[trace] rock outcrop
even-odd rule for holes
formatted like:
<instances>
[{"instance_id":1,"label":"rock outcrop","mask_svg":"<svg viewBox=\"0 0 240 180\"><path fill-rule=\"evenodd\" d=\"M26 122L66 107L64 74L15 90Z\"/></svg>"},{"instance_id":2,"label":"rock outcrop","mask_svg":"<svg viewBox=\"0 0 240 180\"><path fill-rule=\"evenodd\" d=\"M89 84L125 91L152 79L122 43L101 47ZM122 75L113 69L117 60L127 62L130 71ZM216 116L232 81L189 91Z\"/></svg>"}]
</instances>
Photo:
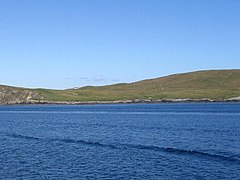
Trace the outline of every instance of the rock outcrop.
<instances>
[{"instance_id":1,"label":"rock outcrop","mask_svg":"<svg viewBox=\"0 0 240 180\"><path fill-rule=\"evenodd\" d=\"M33 90L24 89L22 88L18 88L7 86L0 86L0 104L30 104L28 103L36 102L36 100L39 100L44 99L38 93Z\"/></svg>"}]
</instances>

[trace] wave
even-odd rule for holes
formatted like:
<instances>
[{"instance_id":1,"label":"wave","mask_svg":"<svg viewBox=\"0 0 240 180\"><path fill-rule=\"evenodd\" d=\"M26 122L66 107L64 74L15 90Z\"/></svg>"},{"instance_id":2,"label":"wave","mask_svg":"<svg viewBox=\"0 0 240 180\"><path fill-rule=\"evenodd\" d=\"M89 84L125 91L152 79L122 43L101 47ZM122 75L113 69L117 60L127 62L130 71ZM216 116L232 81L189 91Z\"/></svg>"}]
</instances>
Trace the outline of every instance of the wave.
<instances>
[{"instance_id":1,"label":"wave","mask_svg":"<svg viewBox=\"0 0 240 180\"><path fill-rule=\"evenodd\" d=\"M119 149L117 146L109 144L103 144L99 142L95 142L82 140L66 139L52 139L52 141L56 141L66 143L70 143L81 144L95 146L102 147L106 147L114 149Z\"/></svg>"},{"instance_id":2,"label":"wave","mask_svg":"<svg viewBox=\"0 0 240 180\"><path fill-rule=\"evenodd\" d=\"M13 133L11 134L5 134L6 136L14 138L18 138L27 140L31 140L46 141L53 142L55 141L65 143L71 143L80 144L96 146L103 147L107 147L115 149L119 149L118 147L110 144L103 144L99 142L95 142L82 140L68 139L54 138L56 139L47 139L41 138L30 136L22 135Z\"/></svg>"},{"instance_id":3,"label":"wave","mask_svg":"<svg viewBox=\"0 0 240 180\"><path fill-rule=\"evenodd\" d=\"M188 150L175 148L169 147L163 147L148 145L126 144L105 144L98 142L82 140L68 139L54 138L56 139L44 139L36 137L29 136L17 134L4 134L10 137L17 138L19 138L29 140L38 140L54 142L55 141L65 143L70 143L86 145L91 146L103 147L107 148L123 150L123 149L127 149L131 148L132 149L145 150L162 152L180 155L185 155L198 157L203 158L208 158L232 162L236 162L240 163L240 159L236 156L227 156L219 154L213 154L205 152L203 152L195 150Z\"/></svg>"},{"instance_id":4,"label":"wave","mask_svg":"<svg viewBox=\"0 0 240 180\"><path fill-rule=\"evenodd\" d=\"M15 138L18 138L30 140L40 140L40 138L36 137L29 136L17 134L12 133L14 134L6 134L7 136Z\"/></svg>"},{"instance_id":5,"label":"wave","mask_svg":"<svg viewBox=\"0 0 240 180\"><path fill-rule=\"evenodd\" d=\"M188 150L175 148L169 147L163 147L153 146L137 145L133 145L129 144L128 146L133 148L149 150L159 151L163 152L176 154L181 155L186 155L197 156L201 157L212 158L222 160L229 161L240 162L240 159L236 158L235 158L232 156L228 156L217 154L213 154L205 152L198 151L194 150Z\"/></svg>"}]
</instances>

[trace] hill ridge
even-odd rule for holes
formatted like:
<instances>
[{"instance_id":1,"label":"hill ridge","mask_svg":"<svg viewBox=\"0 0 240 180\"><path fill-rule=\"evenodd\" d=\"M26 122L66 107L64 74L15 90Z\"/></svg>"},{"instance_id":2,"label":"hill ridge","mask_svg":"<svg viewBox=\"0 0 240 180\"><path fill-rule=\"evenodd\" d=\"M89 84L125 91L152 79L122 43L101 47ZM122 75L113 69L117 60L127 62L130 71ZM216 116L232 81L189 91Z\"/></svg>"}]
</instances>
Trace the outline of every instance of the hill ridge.
<instances>
[{"instance_id":1,"label":"hill ridge","mask_svg":"<svg viewBox=\"0 0 240 180\"><path fill-rule=\"evenodd\" d=\"M75 104L80 103L121 103L140 102L144 102L187 101L240 101L240 69L229 69L227 70L202 70L191 72L181 73L155 78L142 80L130 83L121 83L103 86L86 86L76 89L57 90L49 89L39 89L19 88L11 86L6 86L0 85L0 104L18 104L41 103Z\"/></svg>"}]
</instances>

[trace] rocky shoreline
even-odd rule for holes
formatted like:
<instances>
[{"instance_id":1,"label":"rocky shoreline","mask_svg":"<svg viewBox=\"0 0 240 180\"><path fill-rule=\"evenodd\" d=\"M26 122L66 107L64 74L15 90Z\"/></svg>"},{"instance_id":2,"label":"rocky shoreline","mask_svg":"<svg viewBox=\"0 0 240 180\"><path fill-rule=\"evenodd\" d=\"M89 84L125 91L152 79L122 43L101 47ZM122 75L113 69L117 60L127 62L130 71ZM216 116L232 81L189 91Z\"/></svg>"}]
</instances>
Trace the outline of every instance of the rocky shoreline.
<instances>
[{"instance_id":1,"label":"rocky shoreline","mask_svg":"<svg viewBox=\"0 0 240 180\"><path fill-rule=\"evenodd\" d=\"M39 100L35 100L17 101L13 101L5 103L0 103L0 105L18 105L43 104L63 105L77 105L104 104L130 104L153 103L153 104L156 103L209 103L220 102L218 103L225 102L240 102L240 98L238 96L237 98L233 98L220 100L215 100L206 98L200 99L161 99L157 100L143 99L125 100L107 101L55 101Z\"/></svg>"}]
</instances>

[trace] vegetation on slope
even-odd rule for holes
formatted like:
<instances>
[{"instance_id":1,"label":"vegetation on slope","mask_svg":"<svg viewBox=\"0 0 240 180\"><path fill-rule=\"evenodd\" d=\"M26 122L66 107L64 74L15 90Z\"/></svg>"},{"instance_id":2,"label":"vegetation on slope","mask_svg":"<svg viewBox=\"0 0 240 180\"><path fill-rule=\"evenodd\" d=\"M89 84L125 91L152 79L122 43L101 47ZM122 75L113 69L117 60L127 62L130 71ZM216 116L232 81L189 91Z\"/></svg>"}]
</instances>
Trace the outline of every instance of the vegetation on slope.
<instances>
[{"instance_id":1,"label":"vegetation on slope","mask_svg":"<svg viewBox=\"0 0 240 180\"><path fill-rule=\"evenodd\" d=\"M55 90L37 89L36 92L43 96L45 100L60 101L106 101L123 100L146 99L156 100L163 99L200 99L207 98L215 100L220 100L227 99L235 97L240 97L240 70L216 70L212 71L200 71L188 73L178 74L168 76L154 79L145 80L133 83L118 84L105 86L88 86L77 89L59 90Z\"/></svg>"},{"instance_id":2,"label":"vegetation on slope","mask_svg":"<svg viewBox=\"0 0 240 180\"><path fill-rule=\"evenodd\" d=\"M193 99L200 100L204 99L219 100L219 101L232 98L239 97L240 101L240 70L215 70L213 71L200 71L188 73L178 74L168 76L159 78L140 81L132 83L126 83L104 86L88 86L77 89L58 90L42 89L29 89L6 86L0 86L0 104L38 103L69 102L101 101L114 101L137 100L160 100L183 99Z\"/></svg>"}]
</instances>

